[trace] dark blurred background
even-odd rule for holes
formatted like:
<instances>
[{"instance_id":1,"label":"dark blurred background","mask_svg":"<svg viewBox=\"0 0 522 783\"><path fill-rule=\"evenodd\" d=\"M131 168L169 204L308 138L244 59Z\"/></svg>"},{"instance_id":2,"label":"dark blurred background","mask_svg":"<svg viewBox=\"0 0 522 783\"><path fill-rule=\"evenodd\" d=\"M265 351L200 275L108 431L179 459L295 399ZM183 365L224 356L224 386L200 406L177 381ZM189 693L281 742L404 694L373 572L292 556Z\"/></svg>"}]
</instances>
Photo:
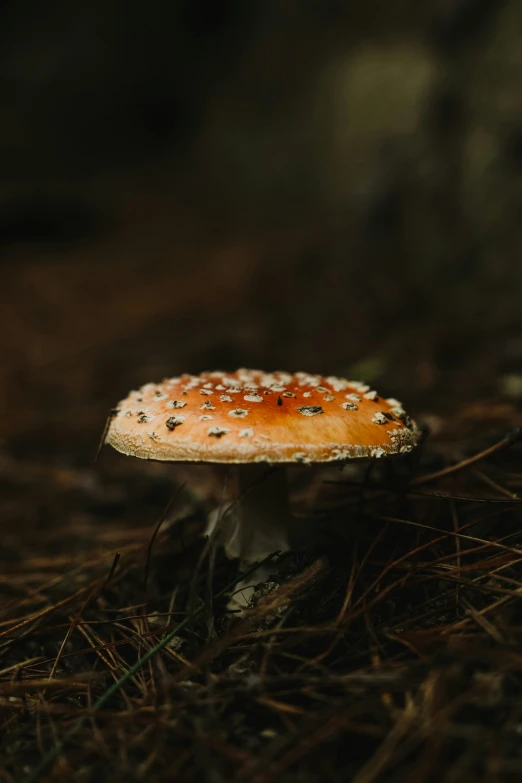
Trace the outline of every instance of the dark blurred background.
<instances>
[{"instance_id":1,"label":"dark blurred background","mask_svg":"<svg viewBox=\"0 0 522 783\"><path fill-rule=\"evenodd\" d=\"M329 0L175 0L164 2L3 0L0 27L0 364L1 445L26 456L56 454L81 462L90 459L108 408L135 386L167 375L243 365L347 375L376 384L383 393L401 397L417 415L499 396L522 397L522 0L365 0L364 4Z\"/></svg>"}]
</instances>

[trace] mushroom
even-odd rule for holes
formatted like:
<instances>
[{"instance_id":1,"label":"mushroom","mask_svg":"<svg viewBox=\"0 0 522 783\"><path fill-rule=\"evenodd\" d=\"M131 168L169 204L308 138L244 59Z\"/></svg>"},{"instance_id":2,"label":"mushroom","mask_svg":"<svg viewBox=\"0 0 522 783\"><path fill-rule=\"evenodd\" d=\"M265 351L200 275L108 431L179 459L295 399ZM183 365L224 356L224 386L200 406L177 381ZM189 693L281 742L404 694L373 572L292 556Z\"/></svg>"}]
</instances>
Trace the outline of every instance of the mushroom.
<instances>
[{"instance_id":1,"label":"mushroom","mask_svg":"<svg viewBox=\"0 0 522 783\"><path fill-rule=\"evenodd\" d=\"M409 452L416 445L419 431L396 399L384 399L367 385L331 376L240 369L234 373L212 372L167 379L157 384L149 383L120 402L107 432L107 442L122 453L150 460L226 464L235 468L238 486L237 500L211 513L206 532L215 535L229 557L252 563L277 550L289 550L291 540L299 531L300 521L291 515L289 506L285 465L293 463L326 463L378 458Z\"/></svg>"}]
</instances>

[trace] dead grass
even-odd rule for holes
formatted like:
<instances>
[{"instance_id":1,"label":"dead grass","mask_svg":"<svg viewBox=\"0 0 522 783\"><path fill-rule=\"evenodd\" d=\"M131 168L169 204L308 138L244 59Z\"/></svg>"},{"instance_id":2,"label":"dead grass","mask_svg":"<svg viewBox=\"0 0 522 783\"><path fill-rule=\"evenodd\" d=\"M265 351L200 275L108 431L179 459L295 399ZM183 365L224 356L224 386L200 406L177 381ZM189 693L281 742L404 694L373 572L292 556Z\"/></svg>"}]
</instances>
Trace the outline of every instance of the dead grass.
<instances>
[{"instance_id":1,"label":"dead grass","mask_svg":"<svg viewBox=\"0 0 522 783\"><path fill-rule=\"evenodd\" d=\"M440 434L426 441L421 456L361 482L340 473L334 483L315 476L316 502L330 514L317 548L274 561L274 579L258 587L253 608L239 619L227 612L222 589L236 577L235 566L219 556L211 569L200 535L201 512L188 486L179 488L176 474L104 454L99 470L32 464L4 455L2 466L5 567L0 578L0 701L2 781L67 779L141 781L316 781L516 781L522 773L522 621L521 444L514 428L522 423L513 407L477 405L473 416L445 418ZM151 541L162 508L174 494L170 515ZM52 750L59 749L43 771L38 765ZM151 649L170 633L169 641L155 652Z\"/></svg>"}]
</instances>

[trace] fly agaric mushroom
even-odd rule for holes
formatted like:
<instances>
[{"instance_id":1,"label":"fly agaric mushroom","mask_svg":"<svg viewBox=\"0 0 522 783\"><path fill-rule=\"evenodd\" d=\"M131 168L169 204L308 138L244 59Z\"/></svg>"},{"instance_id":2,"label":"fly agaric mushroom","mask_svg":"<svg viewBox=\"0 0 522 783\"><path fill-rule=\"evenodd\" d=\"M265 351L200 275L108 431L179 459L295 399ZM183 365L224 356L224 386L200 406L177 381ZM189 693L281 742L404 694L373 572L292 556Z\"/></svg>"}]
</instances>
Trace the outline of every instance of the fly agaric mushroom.
<instances>
[{"instance_id":1,"label":"fly agaric mushroom","mask_svg":"<svg viewBox=\"0 0 522 783\"><path fill-rule=\"evenodd\" d=\"M149 383L120 402L107 433L107 442L124 454L157 461L219 463L237 467L238 500L212 513L206 533L214 532L229 557L254 562L277 550L288 550L291 530L299 526L299 521L290 512L284 465L291 463L326 463L378 458L409 452L418 443L418 429L397 400L382 398L367 385L334 377L323 377L300 372L294 374L241 369L233 373L211 372L168 379L158 384ZM278 470L267 470L267 466L284 466Z\"/></svg>"}]
</instances>

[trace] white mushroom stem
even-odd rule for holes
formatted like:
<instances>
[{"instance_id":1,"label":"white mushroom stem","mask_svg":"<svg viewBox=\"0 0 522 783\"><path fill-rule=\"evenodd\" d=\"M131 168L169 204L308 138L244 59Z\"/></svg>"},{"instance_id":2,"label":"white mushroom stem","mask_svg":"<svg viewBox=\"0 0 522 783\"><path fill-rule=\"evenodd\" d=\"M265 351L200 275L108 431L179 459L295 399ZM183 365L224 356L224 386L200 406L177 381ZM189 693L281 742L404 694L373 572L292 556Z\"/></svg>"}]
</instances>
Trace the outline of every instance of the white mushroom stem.
<instances>
[{"instance_id":1,"label":"white mushroom stem","mask_svg":"<svg viewBox=\"0 0 522 783\"><path fill-rule=\"evenodd\" d=\"M210 515L206 533L214 536L217 543L223 546L228 557L238 558L245 563L252 563L265 557L277 550L286 551L290 548L289 537L292 518L289 506L287 477L285 467L272 468L261 464L233 466L230 470L231 477L236 479L236 499L217 509Z\"/></svg>"}]
</instances>

